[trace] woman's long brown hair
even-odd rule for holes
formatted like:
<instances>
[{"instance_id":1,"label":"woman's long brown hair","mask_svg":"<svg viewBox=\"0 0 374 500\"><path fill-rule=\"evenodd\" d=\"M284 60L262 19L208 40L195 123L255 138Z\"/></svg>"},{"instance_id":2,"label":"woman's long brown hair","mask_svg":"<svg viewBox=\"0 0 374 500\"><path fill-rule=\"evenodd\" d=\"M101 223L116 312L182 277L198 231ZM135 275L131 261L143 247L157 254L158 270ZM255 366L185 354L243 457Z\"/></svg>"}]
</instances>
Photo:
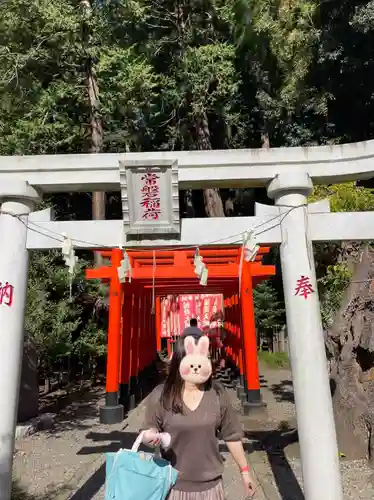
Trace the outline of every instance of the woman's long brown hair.
<instances>
[{"instance_id":1,"label":"woman's long brown hair","mask_svg":"<svg viewBox=\"0 0 374 500\"><path fill-rule=\"evenodd\" d=\"M184 347L184 338L179 338L176 342L171 362L169 368L169 372L164 385L161 396L161 404L166 411L171 411L174 413L178 413L183 414L183 403L182 394L184 382L180 374L179 369L180 364L186 353ZM210 377L204 385L204 390L209 390L212 386L212 377ZM214 388L218 390L218 386Z\"/></svg>"}]
</instances>

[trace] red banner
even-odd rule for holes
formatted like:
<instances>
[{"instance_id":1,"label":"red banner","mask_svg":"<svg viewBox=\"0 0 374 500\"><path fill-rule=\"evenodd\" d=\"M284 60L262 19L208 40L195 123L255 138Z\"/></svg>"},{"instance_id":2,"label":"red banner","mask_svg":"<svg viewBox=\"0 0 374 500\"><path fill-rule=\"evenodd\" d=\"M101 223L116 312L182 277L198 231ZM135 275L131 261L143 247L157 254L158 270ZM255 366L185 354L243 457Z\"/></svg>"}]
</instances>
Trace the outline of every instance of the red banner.
<instances>
[{"instance_id":1,"label":"red banner","mask_svg":"<svg viewBox=\"0 0 374 500\"><path fill-rule=\"evenodd\" d=\"M162 301L161 313L162 329L161 333L162 337L170 337L180 335L184 329L188 327L191 318L196 318L198 323L198 327L211 335L217 334L223 323L223 298L221 294L204 294L200 295L189 295L171 296L165 297Z\"/></svg>"}]
</instances>

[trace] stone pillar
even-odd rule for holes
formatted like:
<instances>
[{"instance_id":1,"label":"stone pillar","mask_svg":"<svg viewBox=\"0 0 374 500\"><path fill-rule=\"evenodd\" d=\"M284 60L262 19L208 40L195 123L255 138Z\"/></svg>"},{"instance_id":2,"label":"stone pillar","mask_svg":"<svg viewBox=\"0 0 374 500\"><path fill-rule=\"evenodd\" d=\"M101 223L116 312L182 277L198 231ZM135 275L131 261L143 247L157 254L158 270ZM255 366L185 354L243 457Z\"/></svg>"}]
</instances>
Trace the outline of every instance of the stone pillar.
<instances>
[{"instance_id":1,"label":"stone pillar","mask_svg":"<svg viewBox=\"0 0 374 500\"><path fill-rule=\"evenodd\" d=\"M305 497L308 500L319 500L323 498L330 500L343 500L335 426L319 304L312 246L308 232L307 196L312 192L312 182L306 172L296 170L280 174L271 181L268 187L268 195L275 200L274 210L282 214L280 221L282 240L280 252L292 370Z\"/></svg>"},{"instance_id":2,"label":"stone pillar","mask_svg":"<svg viewBox=\"0 0 374 500\"><path fill-rule=\"evenodd\" d=\"M0 201L1 205L0 220L0 365L0 391L2 403L0 413L0 500L9 500L10 496L12 477L12 469L15 429L16 425L24 339L24 318L26 299L28 268L28 252L26 248L28 215L34 209L34 204L39 198L37 191L26 182L19 181L1 184L0 189Z\"/></svg>"}]
</instances>

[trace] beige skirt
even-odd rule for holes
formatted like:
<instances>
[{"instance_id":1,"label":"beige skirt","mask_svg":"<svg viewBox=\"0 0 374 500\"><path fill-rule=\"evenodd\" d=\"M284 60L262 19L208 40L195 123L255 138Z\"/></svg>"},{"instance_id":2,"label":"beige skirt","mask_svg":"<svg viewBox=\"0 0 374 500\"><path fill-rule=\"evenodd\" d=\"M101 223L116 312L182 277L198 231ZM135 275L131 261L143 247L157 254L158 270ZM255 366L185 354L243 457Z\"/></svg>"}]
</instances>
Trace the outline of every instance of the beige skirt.
<instances>
[{"instance_id":1,"label":"beige skirt","mask_svg":"<svg viewBox=\"0 0 374 500\"><path fill-rule=\"evenodd\" d=\"M167 500L224 500L224 493L223 484L221 480L216 486L209 490L204 491L200 492L185 492L177 490L171 490Z\"/></svg>"}]
</instances>

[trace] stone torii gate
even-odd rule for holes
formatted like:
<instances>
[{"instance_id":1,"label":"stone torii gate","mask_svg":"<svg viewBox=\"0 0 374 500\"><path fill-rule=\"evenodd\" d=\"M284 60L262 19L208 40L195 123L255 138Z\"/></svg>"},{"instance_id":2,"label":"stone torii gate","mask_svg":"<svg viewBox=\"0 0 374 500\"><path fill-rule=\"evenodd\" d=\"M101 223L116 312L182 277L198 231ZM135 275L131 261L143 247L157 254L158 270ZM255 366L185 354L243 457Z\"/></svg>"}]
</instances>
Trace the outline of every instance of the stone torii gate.
<instances>
[{"instance_id":1,"label":"stone torii gate","mask_svg":"<svg viewBox=\"0 0 374 500\"><path fill-rule=\"evenodd\" d=\"M333 412L329 384L312 249L312 242L352 240L374 240L374 213L329 213L324 202L307 206L307 198L314 184L328 184L360 179L365 180L374 176L374 140L369 142L328 147L150 153L0 157L0 287L0 391L3 403L0 415L0 500L9 500L23 339L23 327L27 280L28 250L61 248L64 233L71 238L75 247L95 250L123 245L127 248L182 247L198 247L219 240L229 245L241 244L244 233L257 227L257 243L263 245L280 244L288 330L305 494L307 500L343 500ZM178 203L178 189L200 189L210 187L254 187L266 185L269 197L275 199L275 207L256 205L256 217L213 219L185 219L179 222ZM35 205L44 193L88 191L122 191L123 220L53 222L50 209L33 213ZM141 176L148 171L160 174L161 214L158 220L145 225L136 199L141 195Z\"/></svg>"}]
</instances>

